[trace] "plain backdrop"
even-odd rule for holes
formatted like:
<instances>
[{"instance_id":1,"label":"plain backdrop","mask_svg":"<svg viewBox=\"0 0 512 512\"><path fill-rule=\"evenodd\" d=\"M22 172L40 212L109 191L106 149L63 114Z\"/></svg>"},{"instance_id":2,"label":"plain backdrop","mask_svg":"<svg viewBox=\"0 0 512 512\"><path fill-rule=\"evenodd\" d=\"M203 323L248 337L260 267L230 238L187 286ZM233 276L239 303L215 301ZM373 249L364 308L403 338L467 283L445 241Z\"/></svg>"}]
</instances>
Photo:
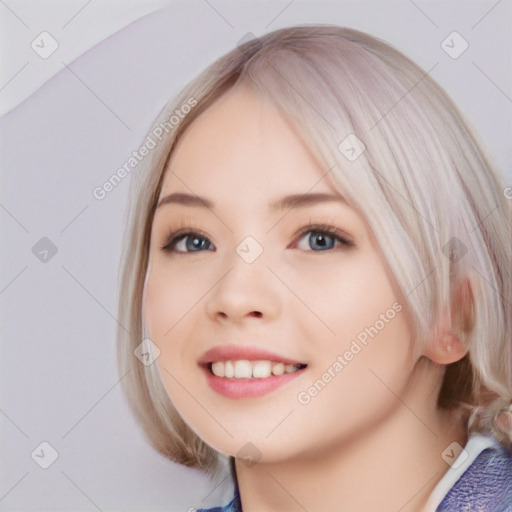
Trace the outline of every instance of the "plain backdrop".
<instances>
[{"instance_id":1,"label":"plain backdrop","mask_svg":"<svg viewBox=\"0 0 512 512\"><path fill-rule=\"evenodd\" d=\"M194 0L186 2L164 2L164 9L140 17L140 11L130 18L136 19L72 60L69 49L90 30L91 42L105 2L73 2L75 22L82 27L75 34L71 23L61 31L62 18L49 23L70 2L37 2L48 6L45 25L32 13L29 2L0 1L0 13L4 30L0 95L15 87L28 91L27 81L36 80L29 68L48 64L55 71L42 73L34 93L19 104L19 94L10 95L18 105L0 120L2 171L0 194L1 255L0 300L2 315L0 431L1 455L0 511L183 511L195 506L210 506L227 502L231 488L215 487L198 472L175 465L152 450L131 415L121 394L115 362L117 272L130 180L124 180L101 201L93 197L93 189L106 181L144 140L146 131L167 100L216 58L231 49L249 32L259 35L280 27L308 23L333 23L366 31L390 42L428 71L437 63L431 74L448 92L477 129L508 185L512 185L511 166L512 101L511 96L511 1L339 1L335 2ZM32 40L45 30L58 40L59 48L44 60L31 47ZM441 45L455 30L469 46L458 58L448 55ZM55 456L59 456L46 470L40 466ZM124 2L106 2L120 8ZM32 65L17 73L26 61ZM87 23L80 24L80 16L87 16ZM456 35L455 44L465 44Z\"/></svg>"}]
</instances>

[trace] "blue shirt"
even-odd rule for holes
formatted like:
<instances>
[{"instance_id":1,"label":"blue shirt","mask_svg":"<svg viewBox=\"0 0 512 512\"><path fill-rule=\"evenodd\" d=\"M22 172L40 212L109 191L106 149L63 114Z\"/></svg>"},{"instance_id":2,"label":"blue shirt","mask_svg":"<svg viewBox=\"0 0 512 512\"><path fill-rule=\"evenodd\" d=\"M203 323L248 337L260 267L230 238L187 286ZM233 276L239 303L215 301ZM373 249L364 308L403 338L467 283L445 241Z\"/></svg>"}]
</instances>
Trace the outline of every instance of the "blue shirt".
<instances>
[{"instance_id":1,"label":"blue shirt","mask_svg":"<svg viewBox=\"0 0 512 512\"><path fill-rule=\"evenodd\" d=\"M496 447L483 450L448 492L437 508L435 512L466 512L470 511L487 512L512 512L512 452ZM235 485L235 493L232 501L223 507L215 507L207 509L198 509L197 512L242 512L240 497L238 490Z\"/></svg>"}]
</instances>

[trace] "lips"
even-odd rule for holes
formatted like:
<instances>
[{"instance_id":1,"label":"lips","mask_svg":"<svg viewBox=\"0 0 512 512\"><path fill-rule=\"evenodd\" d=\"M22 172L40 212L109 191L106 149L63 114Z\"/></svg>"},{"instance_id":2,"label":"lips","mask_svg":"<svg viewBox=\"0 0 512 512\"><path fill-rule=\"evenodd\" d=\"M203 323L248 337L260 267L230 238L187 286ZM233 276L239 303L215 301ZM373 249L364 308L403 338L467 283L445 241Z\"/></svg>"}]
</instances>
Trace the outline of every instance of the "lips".
<instances>
[{"instance_id":1,"label":"lips","mask_svg":"<svg viewBox=\"0 0 512 512\"><path fill-rule=\"evenodd\" d=\"M223 345L208 350L200 359L198 363L205 373L208 385L216 392L228 398L235 399L259 397L271 392L295 378L305 370L307 364L303 362L276 354L256 347L242 347L234 345Z\"/></svg>"}]
</instances>

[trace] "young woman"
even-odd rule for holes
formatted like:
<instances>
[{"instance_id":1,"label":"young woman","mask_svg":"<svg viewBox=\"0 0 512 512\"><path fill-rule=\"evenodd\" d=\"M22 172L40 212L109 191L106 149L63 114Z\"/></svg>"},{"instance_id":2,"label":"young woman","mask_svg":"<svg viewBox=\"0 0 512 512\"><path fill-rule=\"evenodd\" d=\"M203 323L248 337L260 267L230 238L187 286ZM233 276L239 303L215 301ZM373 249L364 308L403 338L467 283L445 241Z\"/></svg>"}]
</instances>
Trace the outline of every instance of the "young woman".
<instances>
[{"instance_id":1,"label":"young woman","mask_svg":"<svg viewBox=\"0 0 512 512\"><path fill-rule=\"evenodd\" d=\"M236 495L221 511L405 511L512 510L510 441L512 426L510 208L500 181L453 103L428 74L384 42L357 31L331 26L304 26L279 30L244 44L218 60L166 107L148 137L157 141L134 178L121 275L119 318L119 361L126 396L153 446L172 460L216 474L229 462Z\"/></svg>"}]
</instances>

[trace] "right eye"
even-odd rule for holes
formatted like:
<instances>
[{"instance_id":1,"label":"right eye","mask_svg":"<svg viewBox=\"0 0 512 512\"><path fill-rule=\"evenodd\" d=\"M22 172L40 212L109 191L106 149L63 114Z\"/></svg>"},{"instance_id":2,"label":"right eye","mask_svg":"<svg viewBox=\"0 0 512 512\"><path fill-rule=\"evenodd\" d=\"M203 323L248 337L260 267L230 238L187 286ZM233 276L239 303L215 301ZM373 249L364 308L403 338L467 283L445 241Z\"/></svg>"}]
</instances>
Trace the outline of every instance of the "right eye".
<instances>
[{"instance_id":1,"label":"right eye","mask_svg":"<svg viewBox=\"0 0 512 512\"><path fill-rule=\"evenodd\" d=\"M214 251L215 249L214 245L211 243L209 239L198 233L190 232L183 232L176 234L171 234L165 245L161 249L167 252L174 252L183 253L198 252L207 250Z\"/></svg>"}]
</instances>

